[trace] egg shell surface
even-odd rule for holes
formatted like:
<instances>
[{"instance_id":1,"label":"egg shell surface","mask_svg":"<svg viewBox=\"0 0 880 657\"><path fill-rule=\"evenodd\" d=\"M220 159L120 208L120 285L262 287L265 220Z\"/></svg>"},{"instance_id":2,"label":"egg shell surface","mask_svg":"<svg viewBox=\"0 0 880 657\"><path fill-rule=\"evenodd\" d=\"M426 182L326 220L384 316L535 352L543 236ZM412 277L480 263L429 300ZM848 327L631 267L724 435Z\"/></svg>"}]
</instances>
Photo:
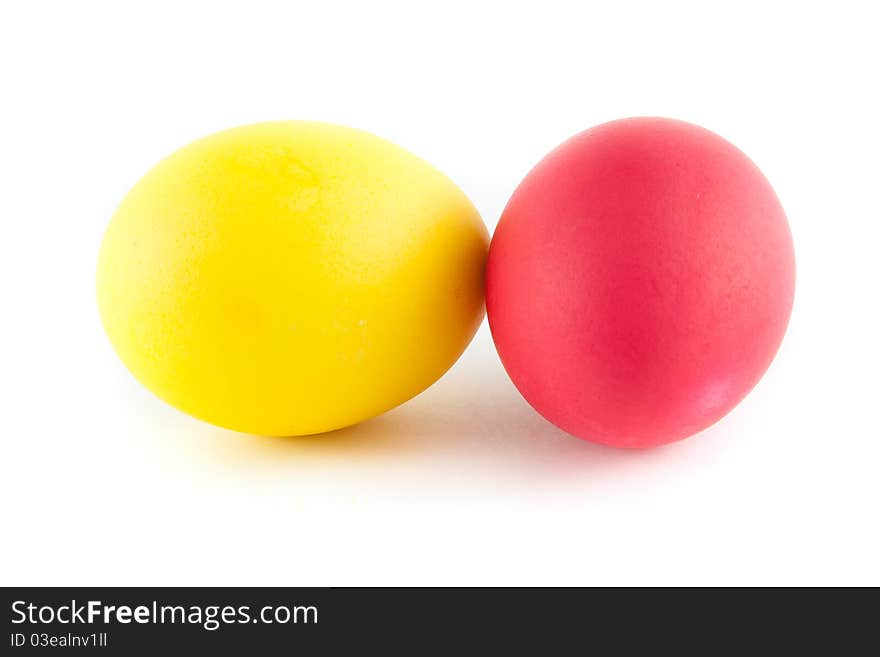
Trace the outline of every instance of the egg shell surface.
<instances>
[{"instance_id":1,"label":"egg shell surface","mask_svg":"<svg viewBox=\"0 0 880 657\"><path fill-rule=\"evenodd\" d=\"M582 132L555 149L526 176L507 204L492 240L487 268L487 311L495 346L512 381L535 409L560 428L587 440L619 447L650 447L688 437L722 418L752 389L769 365L780 344L793 306L795 266L791 233L779 200L761 172L740 150L712 132L685 122L656 118L634 118L610 122Z\"/></svg>"},{"instance_id":2,"label":"egg shell surface","mask_svg":"<svg viewBox=\"0 0 880 657\"><path fill-rule=\"evenodd\" d=\"M112 219L100 250L97 277L98 304L104 327L121 360L144 385L173 406L210 423L243 432L270 435L304 435L345 427L393 408L428 387L452 365L472 338L483 314L483 276L488 237L477 211L458 187L431 165L392 143L360 130L314 122L280 121L235 128L201 139L179 150L150 170L125 197Z\"/></svg>"}]
</instances>

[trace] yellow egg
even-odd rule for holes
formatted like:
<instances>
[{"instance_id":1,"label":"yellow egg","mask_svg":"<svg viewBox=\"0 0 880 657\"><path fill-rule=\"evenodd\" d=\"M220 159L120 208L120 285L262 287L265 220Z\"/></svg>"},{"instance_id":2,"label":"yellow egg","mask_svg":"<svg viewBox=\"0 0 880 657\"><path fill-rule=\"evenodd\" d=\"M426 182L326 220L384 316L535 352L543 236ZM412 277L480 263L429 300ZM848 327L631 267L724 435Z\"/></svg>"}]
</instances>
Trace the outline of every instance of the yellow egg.
<instances>
[{"instance_id":1,"label":"yellow egg","mask_svg":"<svg viewBox=\"0 0 880 657\"><path fill-rule=\"evenodd\" d=\"M150 170L125 197L109 225L99 256L97 286L101 319L115 350L132 373L159 397L189 414L219 426L263 435L304 435L344 427L391 409L427 388L453 364L471 339L483 315L482 279L488 236L477 211L457 186L429 164L392 143L362 131L323 123L286 121L240 127L209 136L179 150Z\"/></svg>"}]
</instances>

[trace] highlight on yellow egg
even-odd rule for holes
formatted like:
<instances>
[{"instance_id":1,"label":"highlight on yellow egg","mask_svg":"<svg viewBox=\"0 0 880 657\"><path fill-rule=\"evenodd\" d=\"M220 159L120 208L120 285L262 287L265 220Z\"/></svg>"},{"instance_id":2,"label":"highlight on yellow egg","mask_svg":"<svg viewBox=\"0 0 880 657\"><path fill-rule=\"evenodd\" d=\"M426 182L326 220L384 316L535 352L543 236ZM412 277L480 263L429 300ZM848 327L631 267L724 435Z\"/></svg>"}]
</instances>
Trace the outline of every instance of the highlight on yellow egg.
<instances>
[{"instance_id":1,"label":"highlight on yellow egg","mask_svg":"<svg viewBox=\"0 0 880 657\"><path fill-rule=\"evenodd\" d=\"M426 162L384 139L356 129L315 122L279 121L235 128L198 140L168 157L147 173L125 197L109 224L99 255L97 285L99 312L112 345L132 374L159 397L183 411L215 425L253 434L285 436L323 432L351 425L395 407L430 386L454 363L471 339L483 316L483 271L488 242L487 231L474 206L454 183Z\"/></svg>"}]
</instances>

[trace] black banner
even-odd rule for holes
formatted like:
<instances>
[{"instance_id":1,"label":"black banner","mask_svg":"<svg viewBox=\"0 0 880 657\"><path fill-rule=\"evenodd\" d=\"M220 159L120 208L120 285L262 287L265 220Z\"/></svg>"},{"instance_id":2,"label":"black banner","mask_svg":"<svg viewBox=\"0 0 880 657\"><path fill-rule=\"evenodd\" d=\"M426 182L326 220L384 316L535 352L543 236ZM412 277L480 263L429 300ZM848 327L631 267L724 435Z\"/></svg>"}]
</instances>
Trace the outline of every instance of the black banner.
<instances>
[{"instance_id":1,"label":"black banner","mask_svg":"<svg viewBox=\"0 0 880 657\"><path fill-rule=\"evenodd\" d=\"M117 654L201 654L218 649L224 654L348 654L353 649L395 649L414 656L441 648L467 653L476 646L495 648L501 645L534 646L538 654L559 654L579 645L579 652L609 654L646 648L697 648L707 655L731 646L763 652L772 647L789 649L805 639L814 650L824 645L838 654L845 644L859 646L859 637L876 637L877 598L873 590L865 602L855 591L659 589L414 589L216 588L3 588L4 623L3 654L26 654L34 652ZM832 633L833 620L844 624Z\"/></svg>"}]
</instances>

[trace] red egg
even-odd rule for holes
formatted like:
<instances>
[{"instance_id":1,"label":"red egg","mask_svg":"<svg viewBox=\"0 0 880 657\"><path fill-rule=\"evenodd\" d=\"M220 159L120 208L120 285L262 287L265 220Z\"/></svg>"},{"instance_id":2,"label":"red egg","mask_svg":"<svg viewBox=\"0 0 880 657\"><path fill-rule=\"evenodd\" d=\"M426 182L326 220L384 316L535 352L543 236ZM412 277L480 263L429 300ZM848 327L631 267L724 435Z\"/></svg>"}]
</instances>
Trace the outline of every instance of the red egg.
<instances>
[{"instance_id":1,"label":"red egg","mask_svg":"<svg viewBox=\"0 0 880 657\"><path fill-rule=\"evenodd\" d=\"M574 136L549 154L524 178L507 205L491 243L487 269L487 311L493 338L506 371L527 401L550 422L581 438L618 447L650 447L682 439L704 429L724 416L750 391L768 367L781 342L791 312L795 283L793 243L785 214L770 184L744 153L714 133L689 123L659 118L634 118L605 123Z\"/></svg>"}]
</instances>

